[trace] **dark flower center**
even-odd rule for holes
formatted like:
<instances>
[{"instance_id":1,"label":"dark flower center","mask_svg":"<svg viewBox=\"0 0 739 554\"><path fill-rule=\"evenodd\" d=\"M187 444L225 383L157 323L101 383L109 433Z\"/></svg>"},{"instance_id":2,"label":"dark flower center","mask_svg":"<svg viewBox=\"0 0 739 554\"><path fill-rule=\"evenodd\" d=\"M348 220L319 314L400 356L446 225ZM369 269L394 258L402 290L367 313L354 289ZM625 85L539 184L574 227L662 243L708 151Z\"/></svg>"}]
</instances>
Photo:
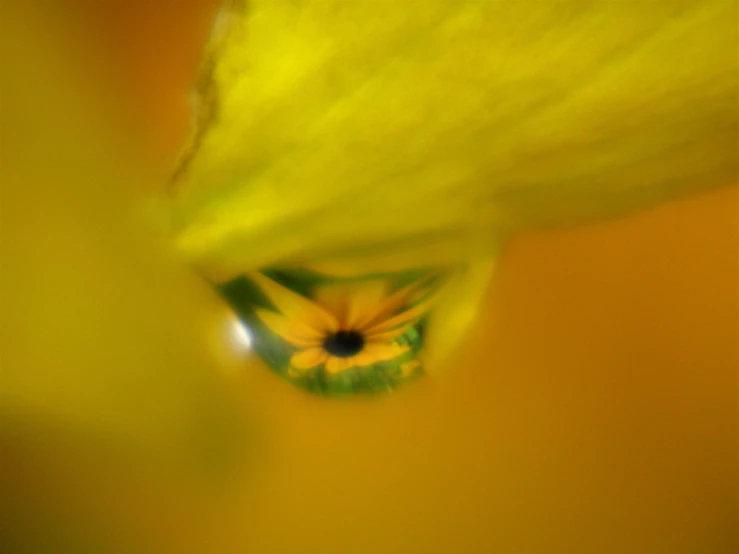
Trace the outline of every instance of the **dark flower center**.
<instances>
[{"instance_id":1,"label":"dark flower center","mask_svg":"<svg viewBox=\"0 0 739 554\"><path fill-rule=\"evenodd\" d=\"M331 355L344 358L353 356L361 351L365 344L365 340L362 334L356 331L340 331L326 338L323 344L323 348Z\"/></svg>"}]
</instances>

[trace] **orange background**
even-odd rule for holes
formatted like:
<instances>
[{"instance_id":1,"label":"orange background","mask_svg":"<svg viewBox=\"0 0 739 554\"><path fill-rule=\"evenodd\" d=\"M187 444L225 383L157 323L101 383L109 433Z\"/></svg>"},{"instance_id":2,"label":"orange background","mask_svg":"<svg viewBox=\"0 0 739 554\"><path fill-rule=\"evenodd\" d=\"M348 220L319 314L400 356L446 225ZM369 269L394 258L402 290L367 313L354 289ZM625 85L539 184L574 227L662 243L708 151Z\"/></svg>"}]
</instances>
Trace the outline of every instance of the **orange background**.
<instances>
[{"instance_id":1,"label":"orange background","mask_svg":"<svg viewBox=\"0 0 739 554\"><path fill-rule=\"evenodd\" d=\"M28 504L11 517L29 538L41 528L66 526L92 542L110 538L123 552L508 553L728 553L738 551L739 433L737 372L739 368L739 220L737 188L728 188L615 221L516 238L505 253L481 317L447 371L386 399L343 403L306 396L265 370L257 361L227 363L243 372L231 384L251 426L244 436L249 446L248 465L224 474L217 485L196 479L153 484L151 469L134 470L121 460L100 462L97 455L49 442L31 449L25 441L9 441L10 467L17 471L8 487ZM82 3L69 19L94 46L117 93L120 111L150 175L164 174L186 128L185 92L193 77L214 3ZM133 338L128 347L169 366L179 363L173 348L225 309L200 283L170 268L180 301L194 306L173 324L171 344ZM137 296L120 275L121 287L131 294L110 309L115 318L149 302L154 313L161 308L154 289ZM36 249L50 222L33 218L18 235ZM92 252L80 268L83 273L113 262ZM60 312L68 321L81 316L64 305ZM7 190L5 196L22 204L22 194ZM33 256L51 257L42 246ZM185 325L188 316L202 321Z\"/></svg>"}]
</instances>

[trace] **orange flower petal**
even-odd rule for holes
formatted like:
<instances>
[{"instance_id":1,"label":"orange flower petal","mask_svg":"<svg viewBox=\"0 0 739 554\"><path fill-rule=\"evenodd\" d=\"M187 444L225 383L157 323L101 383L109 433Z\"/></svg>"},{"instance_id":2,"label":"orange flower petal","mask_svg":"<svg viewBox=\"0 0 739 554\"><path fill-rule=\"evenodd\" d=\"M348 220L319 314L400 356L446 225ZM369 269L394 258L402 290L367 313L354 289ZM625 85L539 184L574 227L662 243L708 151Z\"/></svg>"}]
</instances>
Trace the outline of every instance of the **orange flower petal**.
<instances>
[{"instance_id":1,"label":"orange flower petal","mask_svg":"<svg viewBox=\"0 0 739 554\"><path fill-rule=\"evenodd\" d=\"M328 355L324 349L320 347L313 347L299 352L293 355L290 362L292 366L298 369L307 369L312 368L326 362Z\"/></svg>"},{"instance_id":2,"label":"orange flower petal","mask_svg":"<svg viewBox=\"0 0 739 554\"><path fill-rule=\"evenodd\" d=\"M282 315L272 311L263 309L256 309L256 316L273 332L292 344L299 347L310 347L320 345L323 339L323 334L297 320L290 319Z\"/></svg>"},{"instance_id":3,"label":"orange flower petal","mask_svg":"<svg viewBox=\"0 0 739 554\"><path fill-rule=\"evenodd\" d=\"M338 321L336 317L317 304L307 298L292 291L259 273L252 273L248 275L262 290L279 312L289 319L294 319L311 328L321 333L336 332L339 328Z\"/></svg>"}]
</instances>

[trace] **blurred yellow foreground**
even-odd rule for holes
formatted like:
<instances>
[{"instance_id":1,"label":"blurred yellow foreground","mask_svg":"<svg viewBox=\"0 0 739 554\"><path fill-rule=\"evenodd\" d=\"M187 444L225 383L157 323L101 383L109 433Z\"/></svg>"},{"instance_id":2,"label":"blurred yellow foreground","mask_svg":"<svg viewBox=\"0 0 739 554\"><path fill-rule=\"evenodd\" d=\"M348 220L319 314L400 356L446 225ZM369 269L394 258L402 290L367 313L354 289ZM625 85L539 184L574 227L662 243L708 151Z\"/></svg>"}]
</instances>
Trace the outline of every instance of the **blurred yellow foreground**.
<instances>
[{"instance_id":1,"label":"blurred yellow foreground","mask_svg":"<svg viewBox=\"0 0 739 554\"><path fill-rule=\"evenodd\" d=\"M146 230L145 200L158 188L183 137L187 114L184 99L213 15L214 3L16 3L5 7L2 22L2 265L0 426L1 546L2 552L62 554L296 553L727 554L738 551L739 431L737 388L739 320L737 188L724 189L618 220L575 229L521 236L507 249L481 315L444 372L386 398L339 402L308 396L279 379L250 355L225 306L189 269L167 255L167 247Z\"/></svg>"}]
</instances>

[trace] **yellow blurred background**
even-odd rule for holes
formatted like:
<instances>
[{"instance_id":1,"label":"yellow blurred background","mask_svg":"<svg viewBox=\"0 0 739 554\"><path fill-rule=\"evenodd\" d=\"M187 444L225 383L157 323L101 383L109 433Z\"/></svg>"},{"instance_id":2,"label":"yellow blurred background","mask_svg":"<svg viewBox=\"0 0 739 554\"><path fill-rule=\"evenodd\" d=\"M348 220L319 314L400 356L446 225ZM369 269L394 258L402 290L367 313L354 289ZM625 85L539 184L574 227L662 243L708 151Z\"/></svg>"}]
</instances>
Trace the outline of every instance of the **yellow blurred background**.
<instances>
[{"instance_id":1,"label":"yellow blurred background","mask_svg":"<svg viewBox=\"0 0 739 554\"><path fill-rule=\"evenodd\" d=\"M516 238L507 250L481 316L446 371L386 398L337 402L306 395L275 376L231 341L229 312L209 288L168 256L134 215L168 171L188 125L186 97L215 8L215 1L191 2L48 3L34 9L13 5L3 18L3 39L13 56L4 56L2 124L2 361L0 463L4 552L239 553L562 553L727 554L739 551L739 387L739 218L737 188L728 188L610 222Z\"/></svg>"}]
</instances>

